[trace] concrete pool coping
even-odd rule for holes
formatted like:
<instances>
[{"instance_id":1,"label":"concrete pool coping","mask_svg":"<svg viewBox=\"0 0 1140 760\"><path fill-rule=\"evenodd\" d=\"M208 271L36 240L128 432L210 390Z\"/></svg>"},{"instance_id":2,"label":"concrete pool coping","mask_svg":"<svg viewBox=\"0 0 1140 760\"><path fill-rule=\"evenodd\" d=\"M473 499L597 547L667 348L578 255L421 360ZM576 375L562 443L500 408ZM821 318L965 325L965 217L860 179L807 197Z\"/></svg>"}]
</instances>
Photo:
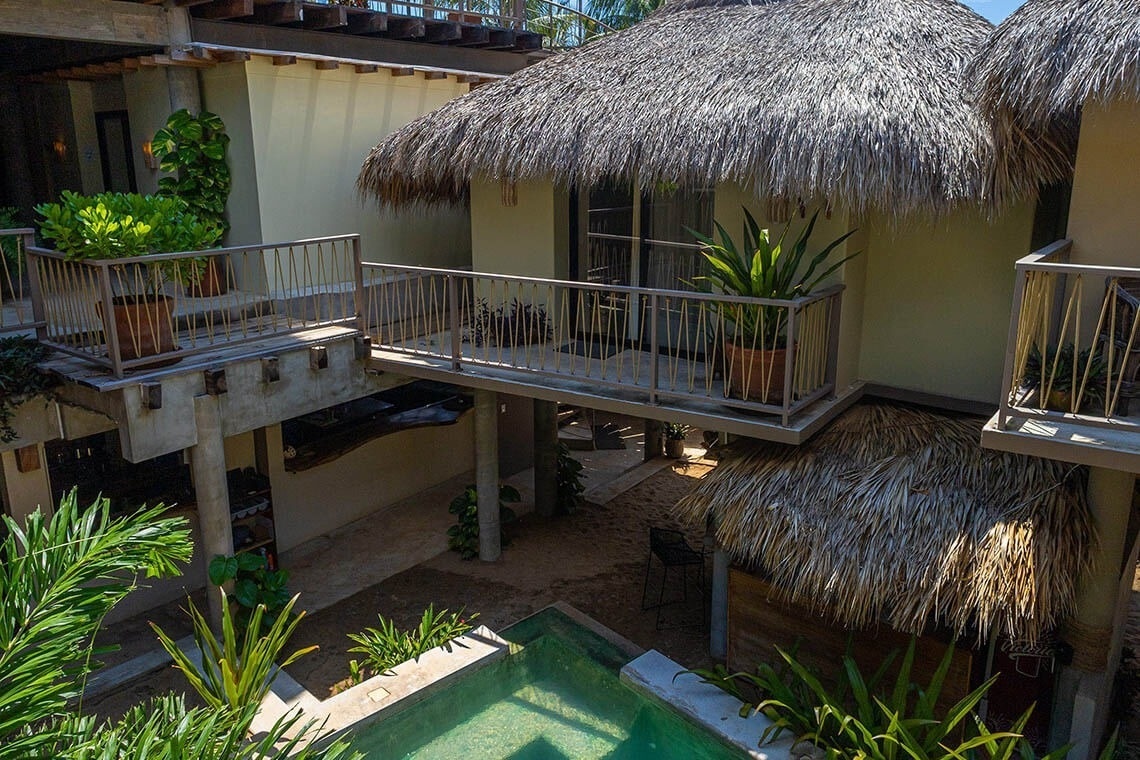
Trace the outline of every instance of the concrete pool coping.
<instances>
[{"instance_id":1,"label":"concrete pool coping","mask_svg":"<svg viewBox=\"0 0 1140 760\"><path fill-rule=\"evenodd\" d=\"M740 717L741 701L695 675L683 672L685 668L656 650L650 650L621 668L620 678L626 685L646 697L685 717L756 760L783 760L789 757L795 740L786 734L772 742L761 745L761 736L773 724L765 716L754 712L746 718Z\"/></svg>"}]
</instances>

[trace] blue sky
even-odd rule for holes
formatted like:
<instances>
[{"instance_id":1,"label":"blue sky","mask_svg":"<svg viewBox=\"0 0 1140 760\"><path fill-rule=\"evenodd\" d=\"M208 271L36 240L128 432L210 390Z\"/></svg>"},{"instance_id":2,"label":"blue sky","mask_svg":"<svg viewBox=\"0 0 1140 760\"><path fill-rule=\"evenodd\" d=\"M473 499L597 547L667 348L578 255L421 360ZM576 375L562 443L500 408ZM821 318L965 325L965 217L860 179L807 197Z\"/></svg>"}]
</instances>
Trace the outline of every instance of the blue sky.
<instances>
[{"instance_id":1,"label":"blue sky","mask_svg":"<svg viewBox=\"0 0 1140 760\"><path fill-rule=\"evenodd\" d=\"M965 4L992 22L997 24L1023 4L1024 0L962 0Z\"/></svg>"}]
</instances>

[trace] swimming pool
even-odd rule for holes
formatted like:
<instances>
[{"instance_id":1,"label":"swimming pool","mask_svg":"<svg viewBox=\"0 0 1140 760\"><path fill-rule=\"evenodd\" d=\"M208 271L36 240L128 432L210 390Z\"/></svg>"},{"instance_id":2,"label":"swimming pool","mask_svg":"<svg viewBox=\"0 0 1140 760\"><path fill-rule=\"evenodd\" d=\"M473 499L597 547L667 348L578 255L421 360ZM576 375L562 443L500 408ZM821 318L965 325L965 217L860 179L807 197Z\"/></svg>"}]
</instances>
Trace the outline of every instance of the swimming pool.
<instances>
[{"instance_id":1,"label":"swimming pool","mask_svg":"<svg viewBox=\"0 0 1140 760\"><path fill-rule=\"evenodd\" d=\"M504 638L522 646L511 654L467 675L445 689L400 712L354 726L352 745L370 760L454 760L588 760L596 759L724 760L741 757L741 753L676 714L638 695L618 680L618 668L630 658L613 645L556 610L548 609L501 633Z\"/></svg>"}]
</instances>

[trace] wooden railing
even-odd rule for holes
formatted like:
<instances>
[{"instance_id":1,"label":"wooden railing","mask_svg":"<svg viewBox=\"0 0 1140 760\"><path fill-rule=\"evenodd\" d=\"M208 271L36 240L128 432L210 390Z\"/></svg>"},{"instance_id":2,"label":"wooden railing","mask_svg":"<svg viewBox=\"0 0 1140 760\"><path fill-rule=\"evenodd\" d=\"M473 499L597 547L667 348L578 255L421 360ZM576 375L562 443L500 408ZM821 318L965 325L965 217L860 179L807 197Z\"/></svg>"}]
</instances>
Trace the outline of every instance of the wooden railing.
<instances>
[{"instance_id":1,"label":"wooden railing","mask_svg":"<svg viewBox=\"0 0 1140 760\"><path fill-rule=\"evenodd\" d=\"M0 335L15 332L29 332L43 325L42 318L37 316L28 273L26 249L34 244L34 230L26 228L0 230Z\"/></svg>"},{"instance_id":2,"label":"wooden railing","mask_svg":"<svg viewBox=\"0 0 1140 760\"><path fill-rule=\"evenodd\" d=\"M998 421L1003 428L1011 416L1076 421L1089 425L1118 427L1137 424L1140 400L1129 403L1137 394L1140 351L1140 268L1103 266L1068 263L1073 242L1063 239L1018 261Z\"/></svg>"},{"instance_id":3,"label":"wooden railing","mask_svg":"<svg viewBox=\"0 0 1140 760\"><path fill-rule=\"evenodd\" d=\"M363 264L364 326L377 350L445 361L439 363L454 373L477 367L527 373L527 382L546 383L552 378L612 389L616 393L653 405L673 399L699 397L732 407L781 415L785 426L792 415L817 400L834 393L842 285L794 300L739 298L713 294L606 285L374 263Z\"/></svg>"},{"instance_id":4,"label":"wooden railing","mask_svg":"<svg viewBox=\"0 0 1140 760\"><path fill-rule=\"evenodd\" d=\"M243 343L327 325L358 324L360 290L360 242L357 234L284 243L241 246L194 252L149 255L130 259L70 260L59 252L30 247L26 250L33 298L43 321L36 331L40 340L56 350L85 359L122 377L127 370L173 363L184 357Z\"/></svg>"}]
</instances>

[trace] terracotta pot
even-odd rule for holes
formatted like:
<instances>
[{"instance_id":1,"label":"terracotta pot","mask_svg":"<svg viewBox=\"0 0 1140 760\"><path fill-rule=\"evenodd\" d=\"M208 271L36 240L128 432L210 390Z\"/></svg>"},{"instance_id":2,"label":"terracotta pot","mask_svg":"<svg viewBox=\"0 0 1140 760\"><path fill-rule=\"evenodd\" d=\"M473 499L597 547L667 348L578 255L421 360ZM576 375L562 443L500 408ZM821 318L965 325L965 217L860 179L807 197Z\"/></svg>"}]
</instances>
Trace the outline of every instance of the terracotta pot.
<instances>
[{"instance_id":1,"label":"terracotta pot","mask_svg":"<svg viewBox=\"0 0 1140 760\"><path fill-rule=\"evenodd\" d=\"M195 298L214 297L228 292L228 285L226 281L225 269L223 264L218 256L211 256L207 260L202 276L196 281L192 281L186 285L186 295Z\"/></svg>"},{"instance_id":2,"label":"terracotta pot","mask_svg":"<svg viewBox=\"0 0 1140 760\"><path fill-rule=\"evenodd\" d=\"M112 315L121 358L127 360L172 353L177 349L174 340L172 315L173 301L167 295L154 296L119 296L112 299ZM159 361L138 366L153 367L176 363L180 357L164 357ZM107 326L101 302L98 306L99 316Z\"/></svg>"},{"instance_id":3,"label":"terracotta pot","mask_svg":"<svg viewBox=\"0 0 1140 760\"><path fill-rule=\"evenodd\" d=\"M786 348L767 350L745 348L731 343L726 343L724 349L728 367L729 396L771 404L782 404L783 400Z\"/></svg>"},{"instance_id":4,"label":"terracotta pot","mask_svg":"<svg viewBox=\"0 0 1140 760\"><path fill-rule=\"evenodd\" d=\"M685 439L674 439L666 438L664 442L665 457L676 459L684 457Z\"/></svg>"}]
</instances>

